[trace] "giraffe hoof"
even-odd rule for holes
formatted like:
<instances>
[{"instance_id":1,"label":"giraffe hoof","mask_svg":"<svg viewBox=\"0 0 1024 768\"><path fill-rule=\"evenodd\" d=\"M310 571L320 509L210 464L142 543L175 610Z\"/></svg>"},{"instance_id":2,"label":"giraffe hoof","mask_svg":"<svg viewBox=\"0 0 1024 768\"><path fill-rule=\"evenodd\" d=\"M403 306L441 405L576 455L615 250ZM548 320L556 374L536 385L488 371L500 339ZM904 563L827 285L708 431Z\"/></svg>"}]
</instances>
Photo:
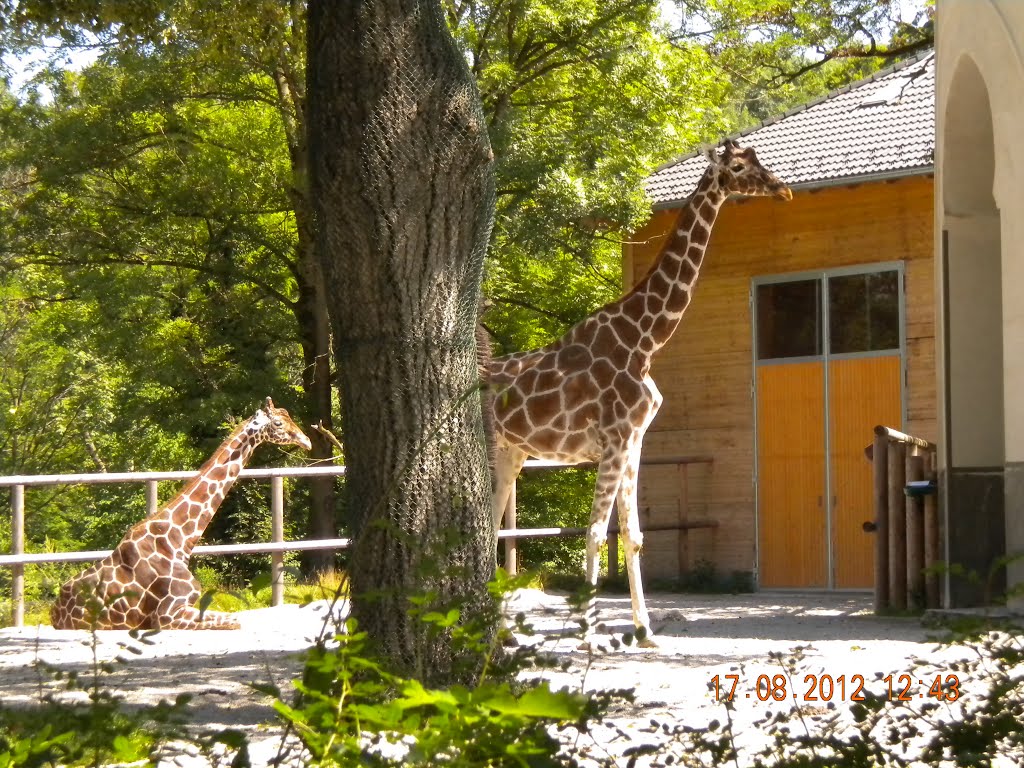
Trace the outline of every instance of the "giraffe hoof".
<instances>
[{"instance_id":1,"label":"giraffe hoof","mask_svg":"<svg viewBox=\"0 0 1024 768\"><path fill-rule=\"evenodd\" d=\"M642 648L658 648L659 646L650 635L648 635L637 641L637 647Z\"/></svg>"}]
</instances>

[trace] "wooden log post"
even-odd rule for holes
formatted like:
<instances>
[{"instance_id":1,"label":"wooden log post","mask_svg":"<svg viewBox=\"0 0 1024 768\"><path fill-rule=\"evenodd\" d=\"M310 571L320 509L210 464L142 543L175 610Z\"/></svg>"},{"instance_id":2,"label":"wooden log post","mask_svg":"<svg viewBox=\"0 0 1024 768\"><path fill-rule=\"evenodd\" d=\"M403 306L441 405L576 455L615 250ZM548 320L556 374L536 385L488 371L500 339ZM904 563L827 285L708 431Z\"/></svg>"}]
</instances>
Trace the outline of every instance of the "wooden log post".
<instances>
[{"instance_id":1,"label":"wooden log post","mask_svg":"<svg viewBox=\"0 0 1024 768\"><path fill-rule=\"evenodd\" d=\"M924 550L925 584L925 608L939 608L941 604L940 582L938 572L934 569L940 558L940 543L939 524L937 504L937 493L933 493L924 497L923 504Z\"/></svg>"},{"instance_id":2,"label":"wooden log post","mask_svg":"<svg viewBox=\"0 0 1024 768\"><path fill-rule=\"evenodd\" d=\"M925 599L924 569L925 559L923 496L919 494L912 494L905 497L905 508L907 519L906 555L908 592L907 599L908 606L917 609L923 607ZM916 454L907 457L906 466L906 483L924 480L924 457Z\"/></svg>"},{"instance_id":3,"label":"wooden log post","mask_svg":"<svg viewBox=\"0 0 1024 768\"><path fill-rule=\"evenodd\" d=\"M677 555L678 561L677 574L680 580L684 579L689 569L688 535L686 529L682 527L689 519L688 478L687 464L681 463L677 468L680 492L679 501L678 520L681 527L677 535Z\"/></svg>"},{"instance_id":4,"label":"wooden log post","mask_svg":"<svg viewBox=\"0 0 1024 768\"><path fill-rule=\"evenodd\" d=\"M906 563L907 543L905 491L905 467L906 445L900 442L891 442L888 447L888 464L889 552L889 599L891 607L898 610L905 610L907 606L907 567Z\"/></svg>"},{"instance_id":5,"label":"wooden log post","mask_svg":"<svg viewBox=\"0 0 1024 768\"><path fill-rule=\"evenodd\" d=\"M875 540L874 611L880 613L890 608L889 591L889 545L888 470L888 440L885 435L875 433L872 450Z\"/></svg>"}]
</instances>

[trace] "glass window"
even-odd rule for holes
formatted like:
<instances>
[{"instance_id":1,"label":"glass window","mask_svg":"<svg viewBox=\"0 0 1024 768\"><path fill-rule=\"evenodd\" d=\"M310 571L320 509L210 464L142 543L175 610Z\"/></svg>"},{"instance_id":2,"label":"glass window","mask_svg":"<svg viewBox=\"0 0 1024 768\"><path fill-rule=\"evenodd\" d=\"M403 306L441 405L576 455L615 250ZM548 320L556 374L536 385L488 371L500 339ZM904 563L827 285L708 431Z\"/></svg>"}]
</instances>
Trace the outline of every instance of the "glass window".
<instances>
[{"instance_id":1,"label":"glass window","mask_svg":"<svg viewBox=\"0 0 1024 768\"><path fill-rule=\"evenodd\" d=\"M829 311L829 332L830 354L837 354L899 349L899 283L897 270L889 271L830 277L828 281Z\"/></svg>"},{"instance_id":2,"label":"glass window","mask_svg":"<svg viewBox=\"0 0 1024 768\"><path fill-rule=\"evenodd\" d=\"M821 308L821 279L810 279L780 283L761 284L757 286L757 355L759 360L822 355Z\"/></svg>"}]
</instances>

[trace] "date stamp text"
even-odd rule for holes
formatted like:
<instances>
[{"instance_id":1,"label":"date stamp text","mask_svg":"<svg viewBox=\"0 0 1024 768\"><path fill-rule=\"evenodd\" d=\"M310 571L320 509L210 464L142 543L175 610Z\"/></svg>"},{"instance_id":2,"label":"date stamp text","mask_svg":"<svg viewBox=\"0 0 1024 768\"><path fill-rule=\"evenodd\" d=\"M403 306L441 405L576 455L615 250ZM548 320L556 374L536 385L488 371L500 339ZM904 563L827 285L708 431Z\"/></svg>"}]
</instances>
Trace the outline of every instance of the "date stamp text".
<instances>
[{"instance_id":1,"label":"date stamp text","mask_svg":"<svg viewBox=\"0 0 1024 768\"><path fill-rule=\"evenodd\" d=\"M751 686L745 685L739 674L713 675L709 685L716 701L735 701L741 699L755 699L762 702L793 700L802 702L865 701L868 697L865 676L858 674L848 675L806 674L801 681L780 674L759 674ZM939 674L926 678L918 678L908 674L890 674L880 679L886 687L883 693L888 701L908 702L930 698L936 701L955 702L962 694L959 677L954 674Z\"/></svg>"}]
</instances>

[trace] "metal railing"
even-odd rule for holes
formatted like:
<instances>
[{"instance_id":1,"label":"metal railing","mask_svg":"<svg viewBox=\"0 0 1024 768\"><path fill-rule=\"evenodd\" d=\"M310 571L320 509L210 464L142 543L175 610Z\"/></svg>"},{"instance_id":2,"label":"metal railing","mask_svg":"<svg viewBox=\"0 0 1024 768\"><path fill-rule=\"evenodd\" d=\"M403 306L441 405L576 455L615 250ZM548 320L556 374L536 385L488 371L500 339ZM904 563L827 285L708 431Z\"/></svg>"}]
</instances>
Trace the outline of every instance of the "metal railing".
<instances>
[{"instance_id":1,"label":"metal railing","mask_svg":"<svg viewBox=\"0 0 1024 768\"><path fill-rule=\"evenodd\" d=\"M25 488L40 486L86 484L145 483L147 516L158 510L158 484L162 481L187 481L199 476L197 471L89 473L46 475L20 475L0 477L0 487L11 488L11 555L0 555L0 567L9 567L12 572L12 626L24 626L24 566L30 564L92 562L106 558L113 550L65 552L24 553ZM269 479L271 483L271 541L229 545L197 545L192 555L209 556L262 553L271 553L271 606L284 603L284 551L341 550L350 547L350 538L284 541L284 478L343 476L346 470L344 465L242 469L238 479ZM558 527L521 529L516 526L514 489L505 514L505 527L496 534L505 544L506 568L514 574L517 568L516 538L583 535L588 529L577 527ZM683 470L687 464L713 462L709 456L659 458L641 462L646 465L679 465ZM713 521L681 521L677 524L652 526L649 530L684 530L718 525ZM524 469L579 467L586 468L593 465L567 465L541 460L527 460ZM618 532L613 525L609 531L610 541Z\"/></svg>"}]
</instances>

